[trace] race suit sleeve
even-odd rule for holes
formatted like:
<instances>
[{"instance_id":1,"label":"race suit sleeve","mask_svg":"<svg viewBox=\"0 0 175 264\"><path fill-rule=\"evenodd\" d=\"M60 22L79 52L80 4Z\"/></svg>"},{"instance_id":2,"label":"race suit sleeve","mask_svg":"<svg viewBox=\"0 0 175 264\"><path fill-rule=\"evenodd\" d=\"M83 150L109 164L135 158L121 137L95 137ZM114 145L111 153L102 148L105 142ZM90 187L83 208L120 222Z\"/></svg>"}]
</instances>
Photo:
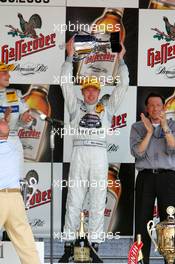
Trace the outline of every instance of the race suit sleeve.
<instances>
[{"instance_id":1,"label":"race suit sleeve","mask_svg":"<svg viewBox=\"0 0 175 264\"><path fill-rule=\"evenodd\" d=\"M121 60L119 65L118 74L116 75L119 75L119 82L114 89L109 99L107 106L108 110L111 115L114 115L119 107L127 91L129 84L129 74L128 69L125 63L124 64L124 60Z\"/></svg>"},{"instance_id":2,"label":"race suit sleeve","mask_svg":"<svg viewBox=\"0 0 175 264\"><path fill-rule=\"evenodd\" d=\"M19 114L23 114L25 112L29 110L29 106L27 105L22 97L21 91L18 90L17 92L19 99Z\"/></svg>"},{"instance_id":3,"label":"race suit sleeve","mask_svg":"<svg viewBox=\"0 0 175 264\"><path fill-rule=\"evenodd\" d=\"M73 68L72 61L71 57L67 57L66 61L62 66L60 77L60 84L64 98L66 106L70 116L70 120L74 116L77 110L78 100L74 90L72 78L73 74Z\"/></svg>"},{"instance_id":4,"label":"race suit sleeve","mask_svg":"<svg viewBox=\"0 0 175 264\"><path fill-rule=\"evenodd\" d=\"M27 128L30 124L25 124L23 121L22 123L21 116L22 114L29 110L29 106L27 105L22 97L21 91L19 89L17 92L19 99L19 119L17 125L19 127L23 127Z\"/></svg>"}]
</instances>

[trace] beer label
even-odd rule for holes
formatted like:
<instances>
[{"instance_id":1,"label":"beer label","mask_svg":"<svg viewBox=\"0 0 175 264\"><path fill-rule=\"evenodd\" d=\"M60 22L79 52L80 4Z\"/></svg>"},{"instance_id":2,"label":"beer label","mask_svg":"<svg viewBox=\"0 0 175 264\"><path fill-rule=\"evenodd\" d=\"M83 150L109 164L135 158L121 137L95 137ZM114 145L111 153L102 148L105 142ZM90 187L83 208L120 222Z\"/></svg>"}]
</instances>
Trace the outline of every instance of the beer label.
<instances>
[{"instance_id":1,"label":"beer label","mask_svg":"<svg viewBox=\"0 0 175 264\"><path fill-rule=\"evenodd\" d=\"M143 243L141 242L138 246L138 244L136 241L131 247L129 251L128 258L128 264L137 264L139 260L139 251L141 251L142 246L143 248Z\"/></svg>"},{"instance_id":2,"label":"beer label","mask_svg":"<svg viewBox=\"0 0 175 264\"><path fill-rule=\"evenodd\" d=\"M90 248L88 247L74 247L74 262L83 262L87 261L86 262L90 261Z\"/></svg>"},{"instance_id":3,"label":"beer label","mask_svg":"<svg viewBox=\"0 0 175 264\"><path fill-rule=\"evenodd\" d=\"M11 91L13 92L6 92L6 99L8 103L17 102L18 100L18 99L17 95L15 91Z\"/></svg>"},{"instance_id":4,"label":"beer label","mask_svg":"<svg viewBox=\"0 0 175 264\"><path fill-rule=\"evenodd\" d=\"M44 136L46 129L47 125L46 122L45 122L40 119L40 115L37 111L31 110L31 114L34 119L33 120L29 128L21 128L18 133L19 136L21 140L24 150L24 158L28 160L32 160L35 161L39 160L43 150L45 146L45 141Z\"/></svg>"},{"instance_id":5,"label":"beer label","mask_svg":"<svg viewBox=\"0 0 175 264\"><path fill-rule=\"evenodd\" d=\"M19 130L19 136L23 145L24 153L24 158L27 160L39 161L42 155L46 148L47 144L47 139L46 135L45 135L48 123L45 121L41 120L40 116L41 112L49 116L50 114L50 105L48 99L49 85L46 84L41 87L38 85L31 86L28 91L23 98L24 101L28 106L33 119L28 125L24 127Z\"/></svg>"},{"instance_id":6,"label":"beer label","mask_svg":"<svg viewBox=\"0 0 175 264\"><path fill-rule=\"evenodd\" d=\"M118 61L118 57L116 53L112 53L110 50L106 53L99 52L98 54L91 54L84 59L80 64L77 75L79 80L80 80L85 76L96 76L98 80L104 84L113 85L117 80Z\"/></svg>"},{"instance_id":7,"label":"beer label","mask_svg":"<svg viewBox=\"0 0 175 264\"><path fill-rule=\"evenodd\" d=\"M100 113L104 111L104 105L102 103L98 103L96 106L96 113Z\"/></svg>"},{"instance_id":8,"label":"beer label","mask_svg":"<svg viewBox=\"0 0 175 264\"><path fill-rule=\"evenodd\" d=\"M108 189L107 194L106 205L104 215L105 215L105 219L104 228L106 232L110 232L113 231L113 223L114 225L116 218L117 220L116 208L117 210L118 201L118 197L112 192Z\"/></svg>"}]
</instances>

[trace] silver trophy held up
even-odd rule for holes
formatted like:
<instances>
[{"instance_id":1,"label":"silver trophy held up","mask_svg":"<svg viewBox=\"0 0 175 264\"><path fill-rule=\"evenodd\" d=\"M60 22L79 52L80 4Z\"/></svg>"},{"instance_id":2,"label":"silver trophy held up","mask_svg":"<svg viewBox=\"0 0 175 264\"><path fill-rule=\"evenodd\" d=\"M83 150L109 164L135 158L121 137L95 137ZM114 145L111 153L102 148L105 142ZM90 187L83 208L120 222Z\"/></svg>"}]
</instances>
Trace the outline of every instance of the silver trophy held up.
<instances>
[{"instance_id":1,"label":"silver trophy held up","mask_svg":"<svg viewBox=\"0 0 175 264\"><path fill-rule=\"evenodd\" d=\"M88 55L89 53L93 53L102 52L106 53L108 49L111 49L113 53L114 52L120 52L122 48L120 44L120 32L114 32L106 34L101 34L101 36L100 38L92 34L80 32L74 36L74 55L77 60L80 55Z\"/></svg>"},{"instance_id":2,"label":"silver trophy held up","mask_svg":"<svg viewBox=\"0 0 175 264\"><path fill-rule=\"evenodd\" d=\"M147 230L150 237L155 246L155 250L156 252L158 248L159 253L164 257L168 264L173 264L175 260L175 220L174 216L175 212L175 208L173 206L169 206L166 211L168 215L167 220L161 222L156 225L154 223L152 220L148 222L147 226ZM156 231L157 237L157 241L154 239L153 239L152 235L153 231Z\"/></svg>"}]
</instances>

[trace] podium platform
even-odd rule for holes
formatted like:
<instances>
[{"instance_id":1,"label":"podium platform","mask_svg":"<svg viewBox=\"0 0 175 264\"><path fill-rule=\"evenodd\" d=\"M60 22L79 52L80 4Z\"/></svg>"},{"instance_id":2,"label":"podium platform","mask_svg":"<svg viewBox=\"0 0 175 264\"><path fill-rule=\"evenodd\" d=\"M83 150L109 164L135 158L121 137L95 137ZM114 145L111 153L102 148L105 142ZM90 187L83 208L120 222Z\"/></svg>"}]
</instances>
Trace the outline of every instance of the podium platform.
<instances>
[{"instance_id":1,"label":"podium platform","mask_svg":"<svg viewBox=\"0 0 175 264\"><path fill-rule=\"evenodd\" d=\"M133 238L126 237L122 237L118 240L107 240L99 246L99 254L105 264L106 263L127 264L128 262L128 252L133 242ZM54 241L53 251L54 259L54 264L58 262L58 259L63 255L64 251L64 243L58 240L57 239L56 241ZM150 261L150 264L164 264L164 260L163 259L158 253L154 251L154 247L152 246ZM45 239L45 264L50 264L50 243L49 239Z\"/></svg>"},{"instance_id":2,"label":"podium platform","mask_svg":"<svg viewBox=\"0 0 175 264\"><path fill-rule=\"evenodd\" d=\"M121 238L120 240L116 241L113 240L102 243L99 248L99 254L102 259L103 259L104 263L106 263L127 264L127 257L128 251L130 247L133 242L131 238ZM0 249L0 264L20 264L20 262L15 250L11 242L3 242L3 258L1 258L1 246ZM44 242L36 242L36 245L40 256L41 264L50 264L50 240L45 238ZM54 241L53 254L54 252L54 259L53 263L55 264L58 263L58 259L61 257L64 252L64 244L59 241ZM152 247L151 255L150 260L150 264L164 264L164 260L163 259L159 254L154 252L154 248ZM45 254L45 263L44 260L44 252ZM44 243L45 245L45 251L44 248Z\"/></svg>"}]
</instances>

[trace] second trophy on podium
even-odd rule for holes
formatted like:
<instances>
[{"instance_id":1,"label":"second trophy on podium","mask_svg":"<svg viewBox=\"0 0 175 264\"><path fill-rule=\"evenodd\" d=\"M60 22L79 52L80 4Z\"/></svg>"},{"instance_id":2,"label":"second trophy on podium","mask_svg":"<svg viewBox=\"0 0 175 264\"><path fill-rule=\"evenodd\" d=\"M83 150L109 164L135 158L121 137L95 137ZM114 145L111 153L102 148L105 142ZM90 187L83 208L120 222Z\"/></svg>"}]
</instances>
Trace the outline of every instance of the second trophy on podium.
<instances>
[{"instance_id":1,"label":"second trophy on podium","mask_svg":"<svg viewBox=\"0 0 175 264\"><path fill-rule=\"evenodd\" d=\"M91 258L90 257L90 247L87 236L85 232L84 223L84 214L82 211L80 214L80 227L78 232L77 233L77 237L74 244L73 257L73 261L77 263L88 263L92 262Z\"/></svg>"}]
</instances>

